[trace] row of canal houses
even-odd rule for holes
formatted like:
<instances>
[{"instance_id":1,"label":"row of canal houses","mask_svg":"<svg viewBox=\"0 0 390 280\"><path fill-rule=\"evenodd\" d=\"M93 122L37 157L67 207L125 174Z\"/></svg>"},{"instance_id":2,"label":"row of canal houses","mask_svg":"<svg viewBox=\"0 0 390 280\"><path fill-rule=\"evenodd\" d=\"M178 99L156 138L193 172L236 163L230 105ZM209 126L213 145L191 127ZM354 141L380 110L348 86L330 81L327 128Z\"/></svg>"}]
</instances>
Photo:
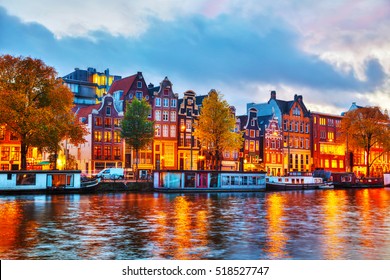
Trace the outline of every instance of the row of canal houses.
<instances>
[{"instance_id":1,"label":"row of canal houses","mask_svg":"<svg viewBox=\"0 0 390 280\"><path fill-rule=\"evenodd\" d=\"M174 91L172 82L166 77L156 86L146 83L142 72L123 78L109 74L108 69L101 73L92 68L81 70L76 67L75 71L63 77L64 83L73 91L75 98L74 111L81 122L85 124L89 131L85 144L77 146L64 142L64 162L73 160L77 168L91 174L108 167L119 167L131 170L135 161L133 153L120 137L120 124L123 117L126 102L130 102L135 98L145 98L152 107L149 118L155 122L155 137L150 146L140 152L138 169L146 172L155 169L201 170L208 168L209 157L206 150L199 146L197 141L193 136L193 123L199 116L203 99L208 95L198 95L192 90L185 91L181 99ZM268 102L247 104L247 114L243 116L236 116L236 133L243 133L244 142L241 150L223 152L222 170L266 171L270 175L284 175L293 171L311 171L318 168L334 171L354 171L358 174L364 174L364 153L347 153L343 142L339 141L342 116L308 111L301 95L295 95L292 100L287 101L278 99L275 91L271 91ZM1 170L18 169L19 163L18 140L9 133L4 126L0 128L0 140ZM389 172L389 154L384 154L373 168L373 175L380 175L384 172ZM32 169L49 162L33 148L29 154ZM359 107L354 102L349 110ZM231 106L231 111L235 116L235 108Z\"/></svg>"}]
</instances>

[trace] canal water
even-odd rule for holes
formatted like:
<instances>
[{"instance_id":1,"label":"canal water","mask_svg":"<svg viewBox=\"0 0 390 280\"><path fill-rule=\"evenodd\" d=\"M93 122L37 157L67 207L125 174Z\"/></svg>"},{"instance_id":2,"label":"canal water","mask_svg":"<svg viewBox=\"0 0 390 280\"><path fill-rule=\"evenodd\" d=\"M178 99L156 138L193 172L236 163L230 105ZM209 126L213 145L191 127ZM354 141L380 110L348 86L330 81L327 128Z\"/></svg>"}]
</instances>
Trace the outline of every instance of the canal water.
<instances>
[{"instance_id":1,"label":"canal water","mask_svg":"<svg viewBox=\"0 0 390 280\"><path fill-rule=\"evenodd\" d=\"M319 260L328 259L336 260L341 259L390 259L390 189L363 189L359 190L324 190L252 193L167 194L155 193L140 194L132 193L98 194L0 196L0 259L97 259L101 260L110 259L130 260L135 259L279 259Z\"/></svg>"}]
</instances>

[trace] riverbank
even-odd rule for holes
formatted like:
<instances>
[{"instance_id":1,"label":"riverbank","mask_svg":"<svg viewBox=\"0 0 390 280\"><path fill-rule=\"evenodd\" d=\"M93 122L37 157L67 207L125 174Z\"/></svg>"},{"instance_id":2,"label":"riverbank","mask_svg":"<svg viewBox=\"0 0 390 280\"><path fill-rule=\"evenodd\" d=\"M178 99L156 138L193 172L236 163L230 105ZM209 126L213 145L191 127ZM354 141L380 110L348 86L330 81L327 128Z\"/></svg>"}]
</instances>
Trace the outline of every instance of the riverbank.
<instances>
[{"instance_id":1,"label":"riverbank","mask_svg":"<svg viewBox=\"0 0 390 280\"><path fill-rule=\"evenodd\" d=\"M153 190L153 184L152 182L142 181L115 181L117 182L111 181L103 181L98 184L95 189L96 192L127 192L125 191L134 192L152 192Z\"/></svg>"}]
</instances>

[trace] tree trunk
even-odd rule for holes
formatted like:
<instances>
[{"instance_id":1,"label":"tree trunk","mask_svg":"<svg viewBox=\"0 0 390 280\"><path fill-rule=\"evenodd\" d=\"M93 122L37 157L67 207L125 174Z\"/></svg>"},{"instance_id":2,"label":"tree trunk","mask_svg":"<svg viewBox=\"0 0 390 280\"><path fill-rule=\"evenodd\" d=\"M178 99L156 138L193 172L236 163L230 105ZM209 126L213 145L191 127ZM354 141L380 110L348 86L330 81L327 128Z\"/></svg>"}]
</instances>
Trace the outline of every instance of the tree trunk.
<instances>
[{"instance_id":1,"label":"tree trunk","mask_svg":"<svg viewBox=\"0 0 390 280\"><path fill-rule=\"evenodd\" d=\"M27 170L27 159L28 145L27 145L25 140L23 136L21 142L21 165L20 169L23 170Z\"/></svg>"},{"instance_id":2,"label":"tree trunk","mask_svg":"<svg viewBox=\"0 0 390 280\"><path fill-rule=\"evenodd\" d=\"M370 157L370 148L368 144L366 153L366 177L370 177L370 161L369 163Z\"/></svg>"}]
</instances>

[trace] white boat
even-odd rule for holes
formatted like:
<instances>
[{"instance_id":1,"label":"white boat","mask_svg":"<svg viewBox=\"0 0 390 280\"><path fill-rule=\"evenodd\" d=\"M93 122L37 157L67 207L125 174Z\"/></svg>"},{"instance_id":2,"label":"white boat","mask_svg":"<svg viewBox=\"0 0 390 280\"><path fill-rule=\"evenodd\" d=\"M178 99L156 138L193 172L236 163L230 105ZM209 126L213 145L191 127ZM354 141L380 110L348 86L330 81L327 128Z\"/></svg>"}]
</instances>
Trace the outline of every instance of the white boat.
<instances>
[{"instance_id":1,"label":"white boat","mask_svg":"<svg viewBox=\"0 0 390 280\"><path fill-rule=\"evenodd\" d=\"M176 170L157 170L153 172L154 190L161 192L211 192L234 191L265 191L265 172L239 172L217 171L210 171L212 170L202 171Z\"/></svg>"},{"instance_id":2,"label":"white boat","mask_svg":"<svg viewBox=\"0 0 390 280\"><path fill-rule=\"evenodd\" d=\"M332 182L324 182L323 178L319 177L314 177L309 173L295 173L288 176L270 176L266 178L266 190L277 191L295 190L316 189L332 189L333 187Z\"/></svg>"},{"instance_id":3,"label":"white boat","mask_svg":"<svg viewBox=\"0 0 390 280\"><path fill-rule=\"evenodd\" d=\"M77 170L62 170L64 171L54 170L41 171L31 170L11 170L7 171L0 171L0 194L19 193L69 193L88 192L93 191L101 179L91 180L82 180L81 171Z\"/></svg>"}]
</instances>

